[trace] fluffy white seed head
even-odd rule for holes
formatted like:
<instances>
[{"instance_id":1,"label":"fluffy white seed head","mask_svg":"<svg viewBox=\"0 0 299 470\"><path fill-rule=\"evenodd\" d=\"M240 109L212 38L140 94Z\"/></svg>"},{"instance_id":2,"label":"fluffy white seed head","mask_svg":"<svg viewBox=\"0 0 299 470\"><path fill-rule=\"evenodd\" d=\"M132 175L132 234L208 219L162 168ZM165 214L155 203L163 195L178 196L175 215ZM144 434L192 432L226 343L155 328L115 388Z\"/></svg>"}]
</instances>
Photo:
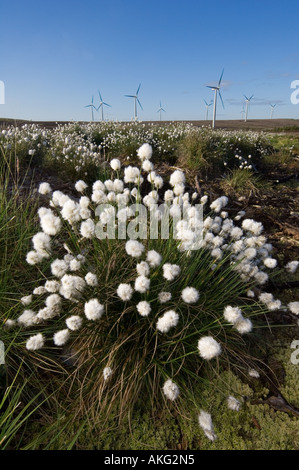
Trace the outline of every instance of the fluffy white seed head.
<instances>
[{"instance_id":1,"label":"fluffy white seed head","mask_svg":"<svg viewBox=\"0 0 299 470\"><path fill-rule=\"evenodd\" d=\"M66 324L69 330L74 331L75 331L79 330L82 326L83 321L81 317L77 315L73 315L66 320Z\"/></svg>"},{"instance_id":2,"label":"fluffy white seed head","mask_svg":"<svg viewBox=\"0 0 299 470\"><path fill-rule=\"evenodd\" d=\"M65 344L66 344L70 337L70 331L67 329L63 329L65 330L61 330L55 333L53 337L54 344L57 346L62 346Z\"/></svg>"},{"instance_id":3,"label":"fluffy white seed head","mask_svg":"<svg viewBox=\"0 0 299 470\"><path fill-rule=\"evenodd\" d=\"M44 339L42 334L40 332L39 334L32 336L27 340L26 345L26 349L33 351L35 351L42 348L44 345Z\"/></svg>"},{"instance_id":4,"label":"fluffy white seed head","mask_svg":"<svg viewBox=\"0 0 299 470\"><path fill-rule=\"evenodd\" d=\"M106 382L111 376L113 372L111 368L109 367L105 367L103 371L103 377Z\"/></svg>"},{"instance_id":5,"label":"fluffy white seed head","mask_svg":"<svg viewBox=\"0 0 299 470\"><path fill-rule=\"evenodd\" d=\"M135 289L137 292L144 293L148 291L150 287L150 279L144 276L140 276L136 278L135 283Z\"/></svg>"},{"instance_id":6,"label":"fluffy white seed head","mask_svg":"<svg viewBox=\"0 0 299 470\"><path fill-rule=\"evenodd\" d=\"M135 240L129 240L128 242L127 240L125 247L127 254L133 257L135 257L137 258L141 256L145 248L143 244Z\"/></svg>"},{"instance_id":7,"label":"fluffy white seed head","mask_svg":"<svg viewBox=\"0 0 299 470\"><path fill-rule=\"evenodd\" d=\"M151 307L148 301L142 301L138 303L136 307L140 315L145 317L149 315L151 311Z\"/></svg>"},{"instance_id":8,"label":"fluffy white seed head","mask_svg":"<svg viewBox=\"0 0 299 470\"><path fill-rule=\"evenodd\" d=\"M46 195L52 192L52 189L49 183L45 182L41 183L39 187L38 192L43 195Z\"/></svg>"},{"instance_id":9,"label":"fluffy white seed head","mask_svg":"<svg viewBox=\"0 0 299 470\"><path fill-rule=\"evenodd\" d=\"M115 158L111 160L110 165L112 169L112 170L117 171L121 169L121 164L120 160Z\"/></svg>"},{"instance_id":10,"label":"fluffy white seed head","mask_svg":"<svg viewBox=\"0 0 299 470\"><path fill-rule=\"evenodd\" d=\"M97 299L92 299L85 303L84 308L84 312L86 316L87 319L90 320L95 321L100 320L104 312L104 307L102 304L101 305Z\"/></svg>"},{"instance_id":11,"label":"fluffy white seed head","mask_svg":"<svg viewBox=\"0 0 299 470\"><path fill-rule=\"evenodd\" d=\"M75 185L75 188L77 191L82 193L88 186L83 180L78 180Z\"/></svg>"},{"instance_id":12,"label":"fluffy white seed head","mask_svg":"<svg viewBox=\"0 0 299 470\"><path fill-rule=\"evenodd\" d=\"M155 267L159 266L162 260L162 256L156 251L154 250L150 250L147 254L147 258L146 258L148 263L151 268L155 268Z\"/></svg>"},{"instance_id":13,"label":"fluffy white seed head","mask_svg":"<svg viewBox=\"0 0 299 470\"><path fill-rule=\"evenodd\" d=\"M163 274L164 278L168 280L168 281L172 281L180 274L181 270L181 269L178 265L167 263L166 262L163 266Z\"/></svg>"},{"instance_id":14,"label":"fluffy white seed head","mask_svg":"<svg viewBox=\"0 0 299 470\"><path fill-rule=\"evenodd\" d=\"M163 388L163 392L166 397L170 400L173 401L177 399L180 393L179 387L170 379L168 379L164 384Z\"/></svg>"},{"instance_id":15,"label":"fluffy white seed head","mask_svg":"<svg viewBox=\"0 0 299 470\"><path fill-rule=\"evenodd\" d=\"M117 295L124 301L129 301L132 297L133 293L133 289L130 284L123 283L119 285L117 289Z\"/></svg>"},{"instance_id":16,"label":"fluffy white seed head","mask_svg":"<svg viewBox=\"0 0 299 470\"><path fill-rule=\"evenodd\" d=\"M184 302L189 304L193 304L197 302L199 299L200 295L198 291L195 288L191 287L188 287L184 288L181 295Z\"/></svg>"},{"instance_id":17,"label":"fluffy white seed head","mask_svg":"<svg viewBox=\"0 0 299 470\"><path fill-rule=\"evenodd\" d=\"M98 284L98 280L96 275L90 272L86 274L85 278L86 284L92 287L96 287Z\"/></svg>"},{"instance_id":18,"label":"fluffy white seed head","mask_svg":"<svg viewBox=\"0 0 299 470\"><path fill-rule=\"evenodd\" d=\"M238 321L242 318L242 312L240 308L238 307L226 306L224 310L224 314L223 315L226 321L233 324Z\"/></svg>"},{"instance_id":19,"label":"fluffy white seed head","mask_svg":"<svg viewBox=\"0 0 299 470\"><path fill-rule=\"evenodd\" d=\"M217 437L214 431L211 415L201 409L198 419L200 427L202 428L206 436L212 441L216 440Z\"/></svg>"},{"instance_id":20,"label":"fluffy white seed head","mask_svg":"<svg viewBox=\"0 0 299 470\"><path fill-rule=\"evenodd\" d=\"M216 357L220 355L222 350L220 345L213 337L209 336L206 336L201 338L198 342L198 348L200 356L204 359L209 360Z\"/></svg>"},{"instance_id":21,"label":"fluffy white seed head","mask_svg":"<svg viewBox=\"0 0 299 470\"><path fill-rule=\"evenodd\" d=\"M169 292L168 292L163 291L158 294L159 303L160 302L162 304L166 303L171 300L172 296L173 295Z\"/></svg>"},{"instance_id":22,"label":"fluffy white seed head","mask_svg":"<svg viewBox=\"0 0 299 470\"><path fill-rule=\"evenodd\" d=\"M239 411L241 407L241 405L240 401L235 398L236 397L230 396L227 399L227 404L228 408L234 411Z\"/></svg>"},{"instance_id":23,"label":"fluffy white seed head","mask_svg":"<svg viewBox=\"0 0 299 470\"><path fill-rule=\"evenodd\" d=\"M165 312L162 317L159 318L157 322L157 329L162 333L167 333L169 330L177 325L179 321L179 316L175 311L171 310Z\"/></svg>"}]
</instances>

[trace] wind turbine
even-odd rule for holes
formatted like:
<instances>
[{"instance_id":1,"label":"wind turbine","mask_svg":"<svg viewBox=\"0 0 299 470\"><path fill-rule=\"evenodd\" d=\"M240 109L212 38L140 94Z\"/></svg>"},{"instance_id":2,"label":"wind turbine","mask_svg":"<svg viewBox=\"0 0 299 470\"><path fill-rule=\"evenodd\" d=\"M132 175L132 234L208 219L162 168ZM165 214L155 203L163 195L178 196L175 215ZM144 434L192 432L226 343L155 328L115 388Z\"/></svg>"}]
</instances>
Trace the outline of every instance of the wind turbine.
<instances>
[{"instance_id":1,"label":"wind turbine","mask_svg":"<svg viewBox=\"0 0 299 470\"><path fill-rule=\"evenodd\" d=\"M103 109L104 105L110 107L112 106L104 102L103 101L100 91L98 89L98 93L100 98L100 104L98 108L97 109L98 112L100 108L102 108L101 111L101 118L103 122L104 120L104 116Z\"/></svg>"},{"instance_id":2,"label":"wind turbine","mask_svg":"<svg viewBox=\"0 0 299 470\"><path fill-rule=\"evenodd\" d=\"M216 113L217 101L217 93L219 93L219 96L221 100L223 108L224 108L224 105L222 97L220 91L220 87L224 71L224 69L223 69L217 86L207 86L207 87L212 89L215 93L214 94L214 99L213 116L213 120L212 127L215 128Z\"/></svg>"},{"instance_id":3,"label":"wind turbine","mask_svg":"<svg viewBox=\"0 0 299 470\"><path fill-rule=\"evenodd\" d=\"M142 106L138 98L138 94L140 89L141 83L140 83L137 90L135 95L123 95L127 97L134 98L134 120L137 120L137 102L142 110L143 110Z\"/></svg>"},{"instance_id":4,"label":"wind turbine","mask_svg":"<svg viewBox=\"0 0 299 470\"><path fill-rule=\"evenodd\" d=\"M161 120L161 114L162 110L164 112L166 112L162 107L161 102L160 100L160 107L157 112L160 113L160 122Z\"/></svg>"},{"instance_id":5,"label":"wind turbine","mask_svg":"<svg viewBox=\"0 0 299 470\"><path fill-rule=\"evenodd\" d=\"M206 105L206 120L208 120L208 114L209 108L213 103L213 101L212 101L208 104L206 100L204 100L204 101Z\"/></svg>"},{"instance_id":6,"label":"wind turbine","mask_svg":"<svg viewBox=\"0 0 299 470\"><path fill-rule=\"evenodd\" d=\"M92 96L91 104L84 106L87 107L91 107L91 111L92 121L94 121L94 110L93 112L94 108L96 110L98 109L94 106L93 101L94 103L94 96Z\"/></svg>"},{"instance_id":7,"label":"wind turbine","mask_svg":"<svg viewBox=\"0 0 299 470\"><path fill-rule=\"evenodd\" d=\"M249 102L250 102L254 95L251 95L249 99L246 95L242 95L244 96L246 101L245 100L246 104L245 119L245 123L247 120L248 112Z\"/></svg>"},{"instance_id":8,"label":"wind turbine","mask_svg":"<svg viewBox=\"0 0 299 470\"><path fill-rule=\"evenodd\" d=\"M271 120L273 116L274 109L276 106L276 104L270 104L271 108L270 117Z\"/></svg>"}]
</instances>

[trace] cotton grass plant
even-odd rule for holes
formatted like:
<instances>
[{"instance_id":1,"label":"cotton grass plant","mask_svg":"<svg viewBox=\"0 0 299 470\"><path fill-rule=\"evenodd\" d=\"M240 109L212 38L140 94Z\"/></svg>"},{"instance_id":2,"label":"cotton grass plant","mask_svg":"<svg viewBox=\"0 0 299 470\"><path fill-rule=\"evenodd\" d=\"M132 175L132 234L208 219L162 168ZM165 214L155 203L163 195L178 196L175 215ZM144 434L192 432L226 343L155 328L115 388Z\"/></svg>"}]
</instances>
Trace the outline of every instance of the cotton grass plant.
<instances>
[{"instance_id":1,"label":"cotton grass plant","mask_svg":"<svg viewBox=\"0 0 299 470\"><path fill-rule=\"evenodd\" d=\"M266 325L265 314L283 307L273 299L259 300L256 296L267 282L269 274L276 267L276 261L271 255L272 247L263 235L263 224L244 218L244 212L231 219L227 211L228 199L224 195L213 202L185 190L185 174L177 169L166 182L159 176L151 162L152 148L148 143L138 149L139 167L123 166L115 158L111 165L111 178L88 186L82 181L76 182L77 198L71 197L44 184L40 184L39 191L46 202L38 211L40 228L32 239L32 248L25 257L30 268L35 267L40 282L21 299L19 316L9 319L2 325L8 335L20 330L18 346L27 360L56 376L66 378L64 401L72 404L76 414L92 413L94 418L100 420L113 409L117 409L120 417L133 410L136 403L141 400L153 408L167 407L191 414L199 411L203 405L199 398L201 387L208 385L210 374L228 365L246 374L254 364L248 353L248 340L255 328ZM145 236L138 238L140 231L135 202L141 203L158 220L164 220L166 206L170 213L169 236L164 239L159 231L157 238L150 237L150 225L146 223ZM120 226L129 228L136 227L128 238L128 230L119 237ZM177 221L177 215L184 209L186 219ZM202 413L199 422L208 420ZM202 223L200 216L202 209L205 215ZM198 241L198 228L203 237ZM163 212L158 203L165 203ZM106 229L111 236L102 236Z\"/></svg>"}]
</instances>

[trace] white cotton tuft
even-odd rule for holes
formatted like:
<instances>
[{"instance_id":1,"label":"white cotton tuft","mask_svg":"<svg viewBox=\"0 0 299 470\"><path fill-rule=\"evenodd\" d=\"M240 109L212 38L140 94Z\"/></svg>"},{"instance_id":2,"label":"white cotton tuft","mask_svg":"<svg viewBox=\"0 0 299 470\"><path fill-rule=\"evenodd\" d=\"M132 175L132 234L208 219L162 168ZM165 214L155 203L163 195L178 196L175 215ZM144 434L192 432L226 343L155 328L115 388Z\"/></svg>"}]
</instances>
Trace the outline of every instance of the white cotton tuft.
<instances>
[{"instance_id":1,"label":"white cotton tuft","mask_svg":"<svg viewBox=\"0 0 299 470\"><path fill-rule=\"evenodd\" d=\"M88 186L83 180L78 180L75 185L75 188L77 191L82 193Z\"/></svg>"},{"instance_id":2,"label":"white cotton tuft","mask_svg":"<svg viewBox=\"0 0 299 470\"><path fill-rule=\"evenodd\" d=\"M198 348L200 356L204 359L209 360L220 355L222 350L220 345L213 337L209 336L206 336L201 338L198 342Z\"/></svg>"},{"instance_id":3,"label":"white cotton tuft","mask_svg":"<svg viewBox=\"0 0 299 470\"><path fill-rule=\"evenodd\" d=\"M137 150L137 154L141 161L142 160L150 160L152 156L152 147L150 144L146 143L145 143Z\"/></svg>"},{"instance_id":4,"label":"white cotton tuft","mask_svg":"<svg viewBox=\"0 0 299 470\"><path fill-rule=\"evenodd\" d=\"M168 379L164 384L163 388L163 392L166 397L170 400L172 401L176 400L180 393L179 388L171 379Z\"/></svg>"},{"instance_id":5,"label":"white cotton tuft","mask_svg":"<svg viewBox=\"0 0 299 470\"><path fill-rule=\"evenodd\" d=\"M89 218L81 223L80 232L83 237L89 239L93 238L95 234L95 225L92 219Z\"/></svg>"},{"instance_id":6,"label":"white cotton tuft","mask_svg":"<svg viewBox=\"0 0 299 470\"><path fill-rule=\"evenodd\" d=\"M158 252L154 250L150 250L147 254L147 258L146 258L149 265L152 268L158 267L161 263L162 259L162 257Z\"/></svg>"},{"instance_id":7,"label":"white cotton tuft","mask_svg":"<svg viewBox=\"0 0 299 470\"><path fill-rule=\"evenodd\" d=\"M241 405L240 401L235 398L236 397L230 396L227 399L227 404L228 408L234 411L239 411L241 407Z\"/></svg>"},{"instance_id":8,"label":"white cotton tuft","mask_svg":"<svg viewBox=\"0 0 299 470\"><path fill-rule=\"evenodd\" d=\"M286 271L290 273L295 273L299 265L299 261L290 261L285 267Z\"/></svg>"},{"instance_id":9,"label":"white cotton tuft","mask_svg":"<svg viewBox=\"0 0 299 470\"><path fill-rule=\"evenodd\" d=\"M67 329L63 329L65 330L61 330L55 333L53 337L54 344L57 346L62 346L65 344L66 344L70 337L70 331Z\"/></svg>"},{"instance_id":10,"label":"white cotton tuft","mask_svg":"<svg viewBox=\"0 0 299 470\"><path fill-rule=\"evenodd\" d=\"M111 368L109 367L105 367L103 371L103 377L106 382L111 376L113 372Z\"/></svg>"},{"instance_id":11,"label":"white cotton tuft","mask_svg":"<svg viewBox=\"0 0 299 470\"><path fill-rule=\"evenodd\" d=\"M86 284L92 287L96 287L98 284L98 280L96 275L90 272L86 274L85 278Z\"/></svg>"},{"instance_id":12,"label":"white cotton tuft","mask_svg":"<svg viewBox=\"0 0 299 470\"><path fill-rule=\"evenodd\" d=\"M242 318L242 312L240 308L238 307L226 306L224 310L224 314L223 315L226 321L233 324L238 321Z\"/></svg>"},{"instance_id":13,"label":"white cotton tuft","mask_svg":"<svg viewBox=\"0 0 299 470\"><path fill-rule=\"evenodd\" d=\"M138 311L141 316L145 317L149 315L151 311L151 307L148 301L142 301L138 303L137 306L136 305Z\"/></svg>"},{"instance_id":14,"label":"white cotton tuft","mask_svg":"<svg viewBox=\"0 0 299 470\"><path fill-rule=\"evenodd\" d=\"M290 302L288 305L289 310L294 314L297 315L299 315L299 302L297 301L293 302Z\"/></svg>"},{"instance_id":15,"label":"white cotton tuft","mask_svg":"<svg viewBox=\"0 0 299 470\"><path fill-rule=\"evenodd\" d=\"M234 326L240 334L244 334L249 333L252 329L253 326L251 320L247 318L241 318L241 319L235 322Z\"/></svg>"},{"instance_id":16,"label":"white cotton tuft","mask_svg":"<svg viewBox=\"0 0 299 470\"><path fill-rule=\"evenodd\" d=\"M116 159L112 159L110 163L110 168L111 166L112 170L116 171L120 170L121 166L121 164L120 160L115 158Z\"/></svg>"},{"instance_id":17,"label":"white cotton tuft","mask_svg":"<svg viewBox=\"0 0 299 470\"><path fill-rule=\"evenodd\" d=\"M119 285L117 289L117 295L122 299L120 300L126 301L130 300L132 298L133 290L133 289L130 284L123 283Z\"/></svg>"},{"instance_id":18,"label":"white cotton tuft","mask_svg":"<svg viewBox=\"0 0 299 470\"><path fill-rule=\"evenodd\" d=\"M136 269L137 273L141 276L148 276L150 273L150 269L148 263L144 261L142 261L136 265Z\"/></svg>"},{"instance_id":19,"label":"white cotton tuft","mask_svg":"<svg viewBox=\"0 0 299 470\"><path fill-rule=\"evenodd\" d=\"M202 428L206 436L212 441L216 440L217 437L214 431L212 420L210 414L202 410L201 409L198 419L200 427Z\"/></svg>"},{"instance_id":20,"label":"white cotton tuft","mask_svg":"<svg viewBox=\"0 0 299 470\"><path fill-rule=\"evenodd\" d=\"M176 170L171 174L170 179L170 185L174 187L176 185L180 184L184 184L185 182L185 176L183 172L179 170Z\"/></svg>"},{"instance_id":21,"label":"white cotton tuft","mask_svg":"<svg viewBox=\"0 0 299 470\"><path fill-rule=\"evenodd\" d=\"M100 319L102 316L104 312L104 307L102 304L101 305L97 299L92 299L85 303L84 308L84 312L88 320L96 321Z\"/></svg>"},{"instance_id":22,"label":"white cotton tuft","mask_svg":"<svg viewBox=\"0 0 299 470\"><path fill-rule=\"evenodd\" d=\"M181 269L178 265L167 263L166 262L163 266L163 274L164 278L168 280L168 281L172 281L180 274L181 270Z\"/></svg>"},{"instance_id":23,"label":"white cotton tuft","mask_svg":"<svg viewBox=\"0 0 299 470\"><path fill-rule=\"evenodd\" d=\"M42 334L40 332L39 334L32 336L27 340L26 345L26 349L33 351L40 349L44 346L44 339Z\"/></svg>"},{"instance_id":24,"label":"white cotton tuft","mask_svg":"<svg viewBox=\"0 0 299 470\"><path fill-rule=\"evenodd\" d=\"M130 240L126 243L125 247L127 254L133 257L137 257L137 258L141 256L145 248L144 245L139 242L135 240Z\"/></svg>"},{"instance_id":25,"label":"white cotton tuft","mask_svg":"<svg viewBox=\"0 0 299 470\"><path fill-rule=\"evenodd\" d=\"M171 310L165 312L162 317L159 318L156 325L158 330L162 333L167 333L169 330L177 325L179 321L179 316L175 311Z\"/></svg>"},{"instance_id":26,"label":"white cotton tuft","mask_svg":"<svg viewBox=\"0 0 299 470\"><path fill-rule=\"evenodd\" d=\"M169 292L168 292L163 291L158 294L159 303L160 302L162 304L166 303L171 300L172 296L173 295Z\"/></svg>"},{"instance_id":27,"label":"white cotton tuft","mask_svg":"<svg viewBox=\"0 0 299 470\"><path fill-rule=\"evenodd\" d=\"M31 295L27 295L29 296L25 296L20 299L23 306L27 306L32 302L33 296Z\"/></svg>"},{"instance_id":28,"label":"white cotton tuft","mask_svg":"<svg viewBox=\"0 0 299 470\"><path fill-rule=\"evenodd\" d=\"M49 183L45 182L44 182L39 185L39 187L38 192L43 195L46 195L52 192L52 189Z\"/></svg>"},{"instance_id":29,"label":"white cotton tuft","mask_svg":"<svg viewBox=\"0 0 299 470\"><path fill-rule=\"evenodd\" d=\"M69 330L74 331L79 330L82 326L83 321L81 317L77 315L74 315L66 319L66 324Z\"/></svg>"},{"instance_id":30,"label":"white cotton tuft","mask_svg":"<svg viewBox=\"0 0 299 470\"><path fill-rule=\"evenodd\" d=\"M199 299L200 295L198 291L195 288L191 287L188 287L184 288L181 295L184 302L189 304L193 304L197 302Z\"/></svg>"},{"instance_id":31,"label":"white cotton tuft","mask_svg":"<svg viewBox=\"0 0 299 470\"><path fill-rule=\"evenodd\" d=\"M277 265L277 260L273 258L268 257L264 259L263 262L266 267L270 269L274 269Z\"/></svg>"},{"instance_id":32,"label":"white cotton tuft","mask_svg":"<svg viewBox=\"0 0 299 470\"><path fill-rule=\"evenodd\" d=\"M137 292L144 293L148 291L150 287L150 279L144 276L140 276L136 278L135 283L135 289Z\"/></svg>"}]
</instances>

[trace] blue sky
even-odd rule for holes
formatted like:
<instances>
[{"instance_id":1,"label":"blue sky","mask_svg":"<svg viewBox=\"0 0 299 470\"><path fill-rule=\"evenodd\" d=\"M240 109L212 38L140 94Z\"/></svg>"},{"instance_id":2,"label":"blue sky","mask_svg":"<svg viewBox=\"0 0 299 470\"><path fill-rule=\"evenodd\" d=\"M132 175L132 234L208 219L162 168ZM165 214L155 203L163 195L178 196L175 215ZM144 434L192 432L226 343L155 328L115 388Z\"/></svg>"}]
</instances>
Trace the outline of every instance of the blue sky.
<instances>
[{"instance_id":1,"label":"blue sky","mask_svg":"<svg viewBox=\"0 0 299 470\"><path fill-rule=\"evenodd\" d=\"M137 110L140 120L157 120L160 99L165 110L162 117L169 120L205 119L205 105L203 100L210 101L214 95L205 85L216 83L224 67L222 95L226 106L217 108L219 119L241 119L243 96L254 94L248 118L268 118L270 114L270 103L277 105L273 117L299 118L299 105L290 104L291 82L299 78L299 0L241 0L208 2L199 0L84 0L66 0L46 2L27 0L2 0L0 6L0 78L5 84L5 104L0 104L0 117L21 118L37 120L89 120L91 111L83 106L90 103L93 94L98 105L97 89L111 108L105 108L105 119L130 120L133 114L133 101L124 94L134 94L141 81L139 96L144 110Z\"/></svg>"}]
</instances>

